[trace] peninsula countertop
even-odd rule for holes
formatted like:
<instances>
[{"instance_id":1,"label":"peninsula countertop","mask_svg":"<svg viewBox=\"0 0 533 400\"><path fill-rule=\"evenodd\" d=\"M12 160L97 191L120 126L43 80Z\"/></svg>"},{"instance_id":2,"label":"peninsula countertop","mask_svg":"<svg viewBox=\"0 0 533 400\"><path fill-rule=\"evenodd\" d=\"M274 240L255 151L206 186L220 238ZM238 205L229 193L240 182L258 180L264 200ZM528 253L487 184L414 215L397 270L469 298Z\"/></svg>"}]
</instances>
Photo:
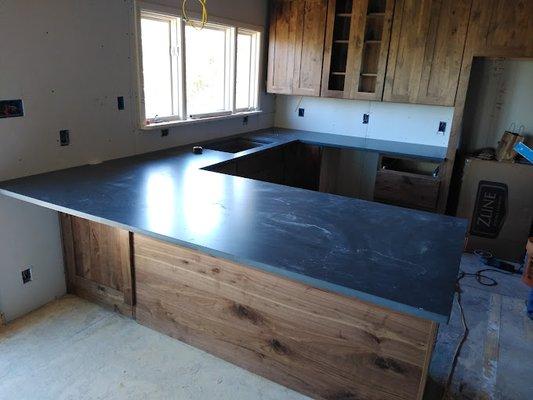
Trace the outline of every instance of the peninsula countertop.
<instances>
[{"instance_id":1,"label":"peninsula countertop","mask_svg":"<svg viewBox=\"0 0 533 400\"><path fill-rule=\"evenodd\" d=\"M268 138L270 143L260 147L234 154L205 149L202 155L193 154L190 145L7 181L0 183L0 193L52 209L192 248L323 289L353 297L395 310L439 322L447 322L450 314L466 229L466 220L372 202L312 191L207 171L202 168L298 140L325 146L344 147L395 155L410 156L442 161L446 149L434 147L273 128L241 135L256 138Z\"/></svg>"}]
</instances>

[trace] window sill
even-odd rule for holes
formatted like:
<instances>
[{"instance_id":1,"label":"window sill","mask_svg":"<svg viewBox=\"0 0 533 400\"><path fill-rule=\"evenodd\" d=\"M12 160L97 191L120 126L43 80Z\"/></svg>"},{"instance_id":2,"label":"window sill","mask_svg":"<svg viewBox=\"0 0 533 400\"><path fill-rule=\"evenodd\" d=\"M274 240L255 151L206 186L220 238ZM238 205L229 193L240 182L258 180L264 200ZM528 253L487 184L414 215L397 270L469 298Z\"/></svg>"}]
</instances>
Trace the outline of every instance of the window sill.
<instances>
[{"instance_id":1,"label":"window sill","mask_svg":"<svg viewBox=\"0 0 533 400\"><path fill-rule=\"evenodd\" d=\"M228 115L222 115L209 117L199 118L190 118L186 120L166 121L158 123L154 123L146 125L141 125L140 129L146 131L159 130L168 128L188 125L205 123L208 122L225 120L245 117L248 116L258 115L264 112L261 110L255 110L251 111L238 112L234 114Z\"/></svg>"}]
</instances>

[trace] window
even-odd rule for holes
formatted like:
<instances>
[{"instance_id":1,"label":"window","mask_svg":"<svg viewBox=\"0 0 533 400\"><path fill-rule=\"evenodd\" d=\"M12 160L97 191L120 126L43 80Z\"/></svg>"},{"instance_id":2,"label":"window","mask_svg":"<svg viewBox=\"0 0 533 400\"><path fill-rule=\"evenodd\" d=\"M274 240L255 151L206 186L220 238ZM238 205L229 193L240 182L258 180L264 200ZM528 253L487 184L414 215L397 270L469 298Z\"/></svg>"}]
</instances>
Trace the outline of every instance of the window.
<instances>
[{"instance_id":1,"label":"window","mask_svg":"<svg viewBox=\"0 0 533 400\"><path fill-rule=\"evenodd\" d=\"M236 26L213 23L209 23L202 29L184 22L181 18L141 10L140 25L140 44L142 75L141 81L143 121L144 125L234 114L258 109L259 56L260 40L260 31Z\"/></svg>"}]
</instances>

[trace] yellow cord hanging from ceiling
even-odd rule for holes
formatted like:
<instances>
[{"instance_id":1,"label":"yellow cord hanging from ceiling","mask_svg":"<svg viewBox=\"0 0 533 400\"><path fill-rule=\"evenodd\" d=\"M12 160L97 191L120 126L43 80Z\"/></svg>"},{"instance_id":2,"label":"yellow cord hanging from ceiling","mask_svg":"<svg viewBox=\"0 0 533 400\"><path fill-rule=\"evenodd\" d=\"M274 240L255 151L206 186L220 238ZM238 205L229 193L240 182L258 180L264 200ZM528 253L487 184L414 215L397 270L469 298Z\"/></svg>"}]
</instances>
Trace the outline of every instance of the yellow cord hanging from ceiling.
<instances>
[{"instance_id":1,"label":"yellow cord hanging from ceiling","mask_svg":"<svg viewBox=\"0 0 533 400\"><path fill-rule=\"evenodd\" d=\"M208 21L207 2L207 0L196 0L200 3L201 7L201 12L200 23L198 26L194 21L189 18L187 13L186 6L188 0L183 0L182 3L182 10L183 18L185 22L190 24L194 27L200 29L204 28Z\"/></svg>"}]
</instances>

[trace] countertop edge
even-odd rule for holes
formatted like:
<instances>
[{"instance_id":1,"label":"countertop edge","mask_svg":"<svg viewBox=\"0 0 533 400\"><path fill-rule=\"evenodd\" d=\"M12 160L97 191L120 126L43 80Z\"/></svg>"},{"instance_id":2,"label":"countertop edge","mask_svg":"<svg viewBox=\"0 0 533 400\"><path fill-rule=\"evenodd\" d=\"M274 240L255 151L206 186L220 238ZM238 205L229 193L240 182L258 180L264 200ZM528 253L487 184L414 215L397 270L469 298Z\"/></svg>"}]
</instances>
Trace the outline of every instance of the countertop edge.
<instances>
[{"instance_id":1,"label":"countertop edge","mask_svg":"<svg viewBox=\"0 0 533 400\"><path fill-rule=\"evenodd\" d=\"M440 323L448 323L449 316L435 313L390 300L353 289L348 288L335 284L326 282L301 274L288 271L252 260L243 260L233 255L202 246L196 245L193 243L144 230L123 224L119 222L95 216L24 195L4 189L0 188L0 194L19 200L53 210L125 230L135 233L145 235L165 242L183 246L191 249L200 251L215 257L221 258L269 273L287 278L320 289L350 297L381 307L387 308L391 310Z\"/></svg>"}]
</instances>

